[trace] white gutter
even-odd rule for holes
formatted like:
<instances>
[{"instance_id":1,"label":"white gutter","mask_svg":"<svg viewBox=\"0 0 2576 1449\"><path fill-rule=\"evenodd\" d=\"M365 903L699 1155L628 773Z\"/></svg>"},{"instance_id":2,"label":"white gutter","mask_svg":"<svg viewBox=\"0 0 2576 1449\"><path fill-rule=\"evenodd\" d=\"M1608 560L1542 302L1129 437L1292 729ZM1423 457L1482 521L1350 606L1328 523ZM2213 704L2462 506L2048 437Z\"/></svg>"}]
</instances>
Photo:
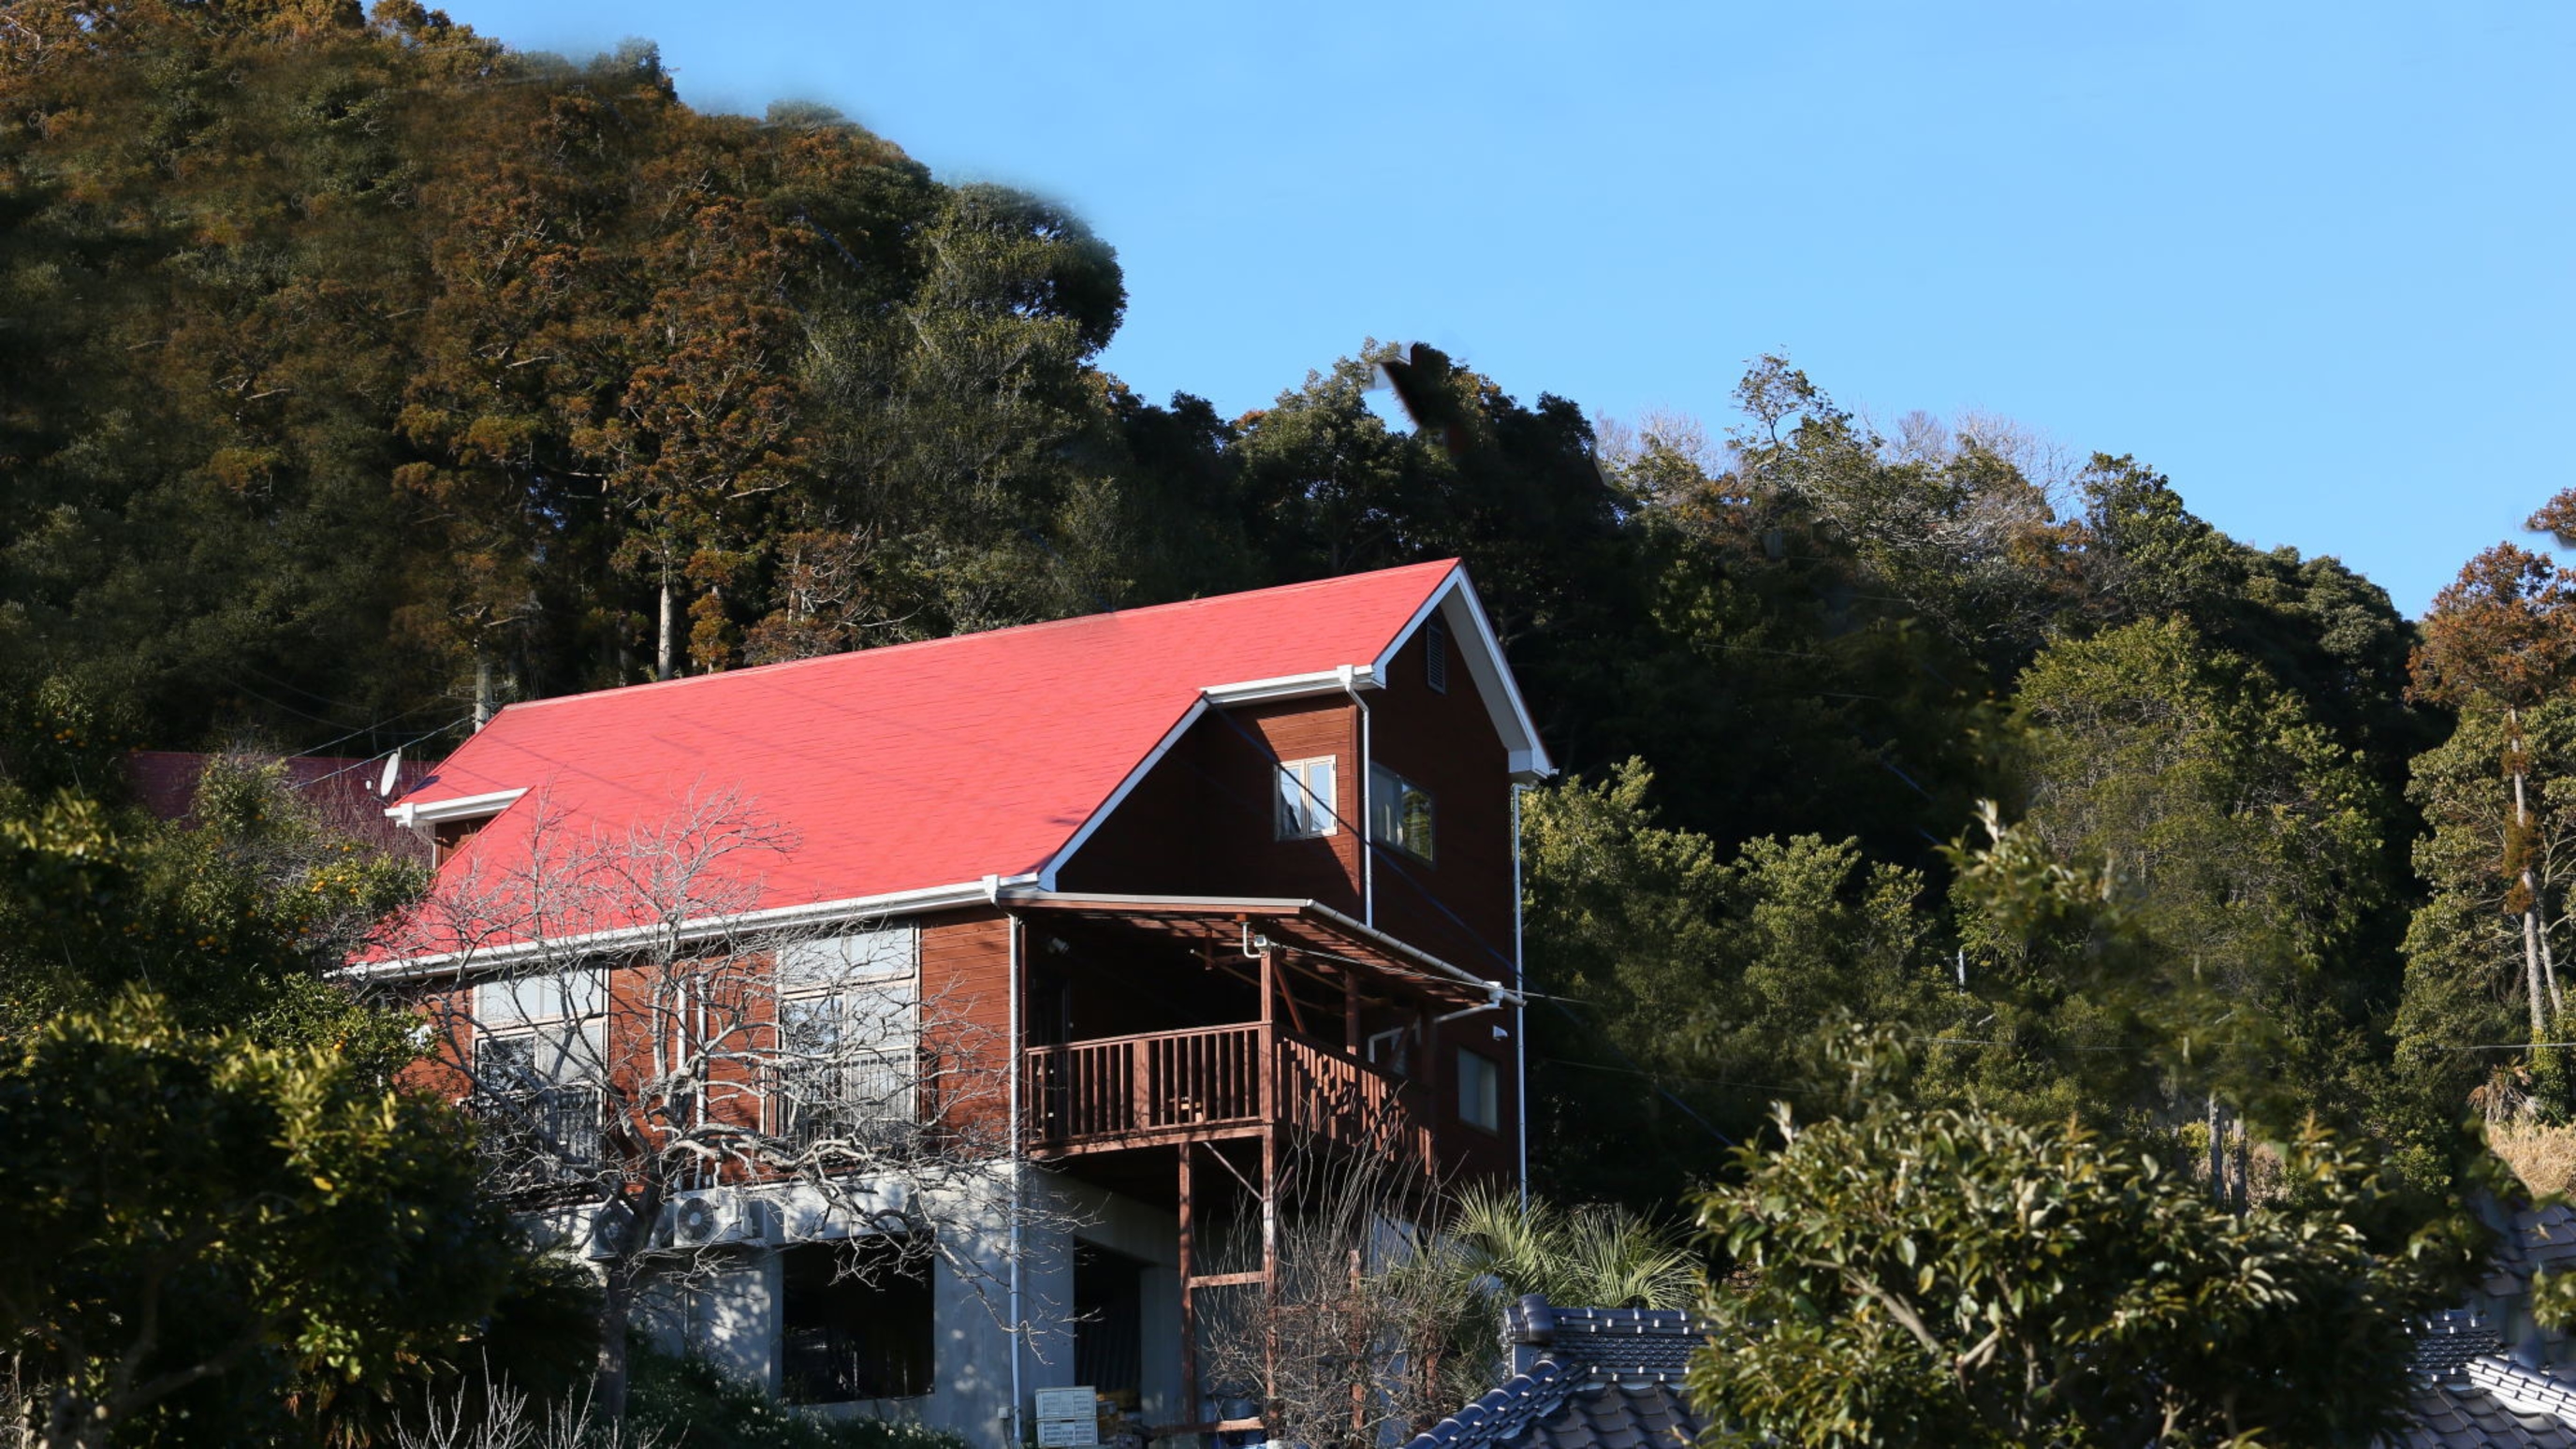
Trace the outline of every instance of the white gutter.
<instances>
[{"instance_id":1,"label":"white gutter","mask_svg":"<svg viewBox=\"0 0 2576 1449\"><path fill-rule=\"evenodd\" d=\"M1515 1054L1516 1120L1518 1128L1518 1170L1521 1204L1525 1213L1529 1207L1529 1127L1527 1115L1527 1004L1525 994L1516 1005L1514 1014ZM1523 933L1521 798L1525 786L1516 781L1509 787L1512 840L1513 948L1514 987L1526 990Z\"/></svg>"},{"instance_id":2,"label":"white gutter","mask_svg":"<svg viewBox=\"0 0 2576 1449\"><path fill-rule=\"evenodd\" d=\"M1345 665L1339 672L1343 688L1357 709L1359 722L1359 768L1357 772L1359 809L1353 825L1362 866L1363 921L1374 928L1374 843L1370 836L1372 820L1369 796L1370 782L1373 774L1372 713L1357 684L1358 667Z\"/></svg>"},{"instance_id":3,"label":"white gutter","mask_svg":"<svg viewBox=\"0 0 2576 1449\"><path fill-rule=\"evenodd\" d=\"M1202 691L1204 699L1219 705L1234 705L1297 698L1339 692L1355 681L1360 688L1379 688L1378 668L1375 664L1340 665L1334 669L1208 687Z\"/></svg>"},{"instance_id":4,"label":"white gutter","mask_svg":"<svg viewBox=\"0 0 2576 1449\"><path fill-rule=\"evenodd\" d=\"M420 803L399 803L385 808L384 814L398 826L412 828L455 820L483 818L498 814L527 793L527 786L511 789Z\"/></svg>"},{"instance_id":5,"label":"white gutter","mask_svg":"<svg viewBox=\"0 0 2576 1449\"><path fill-rule=\"evenodd\" d=\"M1008 948L1007 989L1009 993L1007 1037L1009 1054L1008 1127L1010 1138L1010 1204L1008 1281L1010 1362L1009 1371L1010 1402L1006 1412L1006 1443L1018 1443L1023 1389L1022 1375L1024 1218L1023 1181L1025 1169L1022 1088L1022 1013L1024 954L1023 923L1006 909ZM1000 881L988 876L987 885L992 904L1000 908Z\"/></svg>"},{"instance_id":6,"label":"white gutter","mask_svg":"<svg viewBox=\"0 0 2576 1449\"><path fill-rule=\"evenodd\" d=\"M1034 885L1039 878L1032 872L959 885L940 886L700 918L684 924L677 939L687 942L744 930L797 928L868 916L932 910L985 903L994 899L994 890ZM491 947L438 952L346 967L339 974L365 980L408 979L481 966L508 966L570 949L605 951L658 939L665 929L658 923L507 943Z\"/></svg>"}]
</instances>

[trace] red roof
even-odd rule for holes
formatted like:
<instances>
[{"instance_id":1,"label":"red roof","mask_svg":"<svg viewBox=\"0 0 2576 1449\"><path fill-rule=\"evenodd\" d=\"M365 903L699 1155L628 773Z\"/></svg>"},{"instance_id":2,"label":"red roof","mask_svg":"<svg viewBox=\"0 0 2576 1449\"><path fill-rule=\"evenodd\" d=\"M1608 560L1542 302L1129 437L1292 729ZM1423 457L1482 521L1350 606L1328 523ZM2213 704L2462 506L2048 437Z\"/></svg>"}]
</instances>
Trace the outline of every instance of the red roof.
<instances>
[{"instance_id":1,"label":"red roof","mask_svg":"<svg viewBox=\"0 0 2576 1449\"><path fill-rule=\"evenodd\" d=\"M507 706L401 802L412 806L525 788L445 870L523 859L539 813L575 838L668 820L680 804L729 790L794 835L797 850L764 866L762 908L891 895L1036 872L1068 842L1211 688L1371 664L1391 647L1458 567L1453 559L1282 587Z\"/></svg>"}]
</instances>

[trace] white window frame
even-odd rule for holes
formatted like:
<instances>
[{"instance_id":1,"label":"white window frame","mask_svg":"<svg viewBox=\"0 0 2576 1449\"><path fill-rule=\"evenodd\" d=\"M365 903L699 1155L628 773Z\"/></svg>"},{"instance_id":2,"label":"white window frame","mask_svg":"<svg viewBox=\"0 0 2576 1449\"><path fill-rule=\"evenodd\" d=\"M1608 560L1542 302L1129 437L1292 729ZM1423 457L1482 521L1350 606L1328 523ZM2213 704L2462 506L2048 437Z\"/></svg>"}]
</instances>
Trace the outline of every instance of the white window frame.
<instances>
[{"instance_id":1,"label":"white window frame","mask_svg":"<svg viewBox=\"0 0 2576 1449\"><path fill-rule=\"evenodd\" d=\"M595 1075L607 1069L606 1018L610 981L604 965L545 975L503 976L472 986L475 1073L478 1095L510 1098L514 1115L544 1117L564 1153L555 1175L567 1181L578 1180L601 1161L604 1093ZM507 1090L493 1082L503 1069L490 1058L505 1052L525 1052L523 1084ZM504 1122L489 1140L501 1148L513 1135ZM570 1112L571 1127L552 1126L557 1112ZM590 1122L586 1130L578 1125L585 1103Z\"/></svg>"},{"instance_id":2,"label":"white window frame","mask_svg":"<svg viewBox=\"0 0 2576 1449\"><path fill-rule=\"evenodd\" d=\"M1338 831L1338 756L1327 756L1280 761L1275 775L1274 822L1277 840L1314 839L1332 836Z\"/></svg>"},{"instance_id":3,"label":"white window frame","mask_svg":"<svg viewBox=\"0 0 2576 1449\"><path fill-rule=\"evenodd\" d=\"M877 1124L891 1134L907 1133L920 1125L919 937L917 928L902 925L800 944L781 950L777 985L776 1056L766 1087L767 1128L775 1137L795 1143L804 1132L795 1084L808 1073L841 1075L841 1111L859 1101L892 1106ZM812 1022L825 1002L838 1006L841 1021L866 1020L871 1006L882 1013L877 1022L887 1041L854 1059L825 1065L792 1061L788 1035L791 1013L803 1011ZM853 1085L859 1077L883 1071L894 1074L891 1087L880 1077L870 1088ZM842 1136L872 1135L848 1123Z\"/></svg>"}]
</instances>

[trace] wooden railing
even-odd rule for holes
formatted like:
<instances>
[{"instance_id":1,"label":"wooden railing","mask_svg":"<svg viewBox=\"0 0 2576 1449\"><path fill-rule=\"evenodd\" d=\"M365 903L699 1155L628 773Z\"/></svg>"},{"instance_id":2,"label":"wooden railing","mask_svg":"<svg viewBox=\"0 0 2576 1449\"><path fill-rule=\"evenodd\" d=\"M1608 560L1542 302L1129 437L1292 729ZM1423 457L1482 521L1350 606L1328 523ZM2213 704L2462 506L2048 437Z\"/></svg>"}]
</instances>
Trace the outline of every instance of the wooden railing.
<instances>
[{"instance_id":1,"label":"wooden railing","mask_svg":"<svg viewBox=\"0 0 2576 1449\"><path fill-rule=\"evenodd\" d=\"M1429 1171L1437 1171L1427 1111L1416 1110L1419 1099L1427 1094L1417 1085L1378 1070L1352 1056L1311 1039L1283 1032L1277 1038L1278 1101L1283 1125L1347 1146L1362 1148Z\"/></svg>"},{"instance_id":2,"label":"wooden railing","mask_svg":"<svg viewBox=\"0 0 2576 1449\"><path fill-rule=\"evenodd\" d=\"M1102 1039L1027 1049L1023 1058L1026 1137L1031 1148L1069 1151L1139 1144L1204 1131L1272 1124L1430 1165L1430 1134L1415 1099L1421 1090L1332 1047L1273 1026L1246 1024Z\"/></svg>"}]
</instances>

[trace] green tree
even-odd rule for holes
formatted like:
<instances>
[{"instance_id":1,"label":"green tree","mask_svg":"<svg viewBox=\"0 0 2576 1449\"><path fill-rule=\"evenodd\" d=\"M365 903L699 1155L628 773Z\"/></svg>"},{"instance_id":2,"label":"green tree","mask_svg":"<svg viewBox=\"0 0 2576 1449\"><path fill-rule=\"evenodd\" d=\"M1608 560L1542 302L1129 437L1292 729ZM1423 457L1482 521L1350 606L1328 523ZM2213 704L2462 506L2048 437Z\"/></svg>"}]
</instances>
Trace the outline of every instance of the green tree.
<instances>
[{"instance_id":1,"label":"green tree","mask_svg":"<svg viewBox=\"0 0 2576 1449\"><path fill-rule=\"evenodd\" d=\"M261 1048L240 1037L191 1035L152 997L132 991L98 1014L73 1014L47 1025L0 1074L0 1166L16 1189L13 1250L0 1265L0 1309L11 1350L41 1392L38 1442L50 1449L101 1445L184 1405L247 1437L274 1433L293 1389L326 1418L344 1397L382 1396L426 1361L444 1358L501 1297L516 1257L505 1222L477 1196L470 1146L453 1114L378 1086L325 1048Z\"/></svg>"},{"instance_id":2,"label":"green tree","mask_svg":"<svg viewBox=\"0 0 2576 1449\"><path fill-rule=\"evenodd\" d=\"M2419 696L2456 707L2483 700L2501 709L2506 733L2499 766L2510 795L2501 795L2496 805L2506 824L2500 868L2508 884L2504 906L2521 924L2530 1039L2536 1046L2548 1041L2557 996L2552 966L2542 950L2540 893L2531 855L2531 749L2522 724L2525 712L2566 690L2576 667L2576 605L2549 559L2507 543L2481 553L2436 598L2422 625L2422 640L2410 662Z\"/></svg>"},{"instance_id":3,"label":"green tree","mask_svg":"<svg viewBox=\"0 0 2576 1449\"><path fill-rule=\"evenodd\" d=\"M1948 1008L1928 945L1920 876L1899 867L1868 863L1851 841L1757 839L1728 861L1706 836L1661 824L1649 799L1654 776L1636 760L1596 783L1577 777L1524 797L1525 923L1533 985L1580 1005L1535 1017L1534 1112L1568 1129L1534 1134L1548 1146L1538 1167L1545 1179L1641 1203L1663 1201L1717 1171L1724 1137L1759 1131L1764 1105L1780 1090L1812 1091L1827 1064L1815 1052L1818 1025L1843 1014L1878 1023L1940 1021ZM1616 1149L1572 1125L1604 1110L1638 1118L1661 1150L1640 1154L1628 1138Z\"/></svg>"},{"instance_id":4,"label":"green tree","mask_svg":"<svg viewBox=\"0 0 2576 1449\"><path fill-rule=\"evenodd\" d=\"M2472 1259L2447 1223L2409 1233L2391 1220L2381 1186L2363 1154L2312 1128L2283 1145L2288 1200L2230 1214L2149 1154L2070 1124L2026 1125L1971 1107L1918 1108L1885 1096L1856 1062L1855 1095L1868 1106L1843 1120L1801 1124L1782 1109L1779 1148L1740 1155L1741 1180L1701 1198L1701 1223L1735 1260L1739 1276L1711 1289L1712 1344L1695 1358L1690 1386L1719 1443L1812 1445L2136 1445L2221 1442L2283 1445L2360 1443L2398 1427L2410 1382L2408 1317L2450 1303Z\"/></svg>"},{"instance_id":5,"label":"green tree","mask_svg":"<svg viewBox=\"0 0 2576 1449\"><path fill-rule=\"evenodd\" d=\"M359 1004L330 977L357 944L426 882L421 864L379 853L331 830L291 791L275 764L216 758L199 784L195 821L186 828L151 819L121 797L122 764L114 715L58 680L18 697L19 717L0 733L0 1042L23 1037L58 1012L100 1009L128 987L150 987L188 1029L239 1028L267 1045L325 1045L382 1080L414 1055L405 1019Z\"/></svg>"},{"instance_id":6,"label":"green tree","mask_svg":"<svg viewBox=\"0 0 2576 1449\"><path fill-rule=\"evenodd\" d=\"M2385 875L2380 833L2391 812L2369 771L2286 690L2240 656L2208 646L2186 622L2144 621L2050 647L2021 678L2017 691L2030 829L2055 858L2102 868L2128 915L2127 979L2113 979L2062 952L2095 950L2094 942L2039 944L2014 935L1971 931L1971 965L2078 981L2099 1002L2139 1013L2158 1038L2180 1049L2187 1077L2204 1090L2221 1084L2243 1104L2285 1081L2297 1089L2288 1117L2313 1108L2355 1051L2349 1035L2395 995L2394 971L2372 971L2360 932L2395 886ZM2230 1009L2203 1015L2205 1005L2222 999Z\"/></svg>"},{"instance_id":7,"label":"green tree","mask_svg":"<svg viewBox=\"0 0 2576 1449\"><path fill-rule=\"evenodd\" d=\"M2569 889L2576 880L2576 701L2560 695L2511 713L2492 699L2472 698L2449 739L2415 759L2409 791L2430 829L2415 845L2415 865L2429 895L2414 913L2407 938L2404 992L2394 1023L2394 1084L2426 1127L2446 1126L2480 1087L2493 1087L2482 1099L2499 1116L2524 1103L2530 1094L2529 1064L2486 1049L2528 1034L2531 948L2536 947L2548 1012L2554 1020L2561 1009L2554 993L2556 948L2570 943ZM2520 813L2508 808L2499 788L2498 760L2523 761L2529 781Z\"/></svg>"}]
</instances>

